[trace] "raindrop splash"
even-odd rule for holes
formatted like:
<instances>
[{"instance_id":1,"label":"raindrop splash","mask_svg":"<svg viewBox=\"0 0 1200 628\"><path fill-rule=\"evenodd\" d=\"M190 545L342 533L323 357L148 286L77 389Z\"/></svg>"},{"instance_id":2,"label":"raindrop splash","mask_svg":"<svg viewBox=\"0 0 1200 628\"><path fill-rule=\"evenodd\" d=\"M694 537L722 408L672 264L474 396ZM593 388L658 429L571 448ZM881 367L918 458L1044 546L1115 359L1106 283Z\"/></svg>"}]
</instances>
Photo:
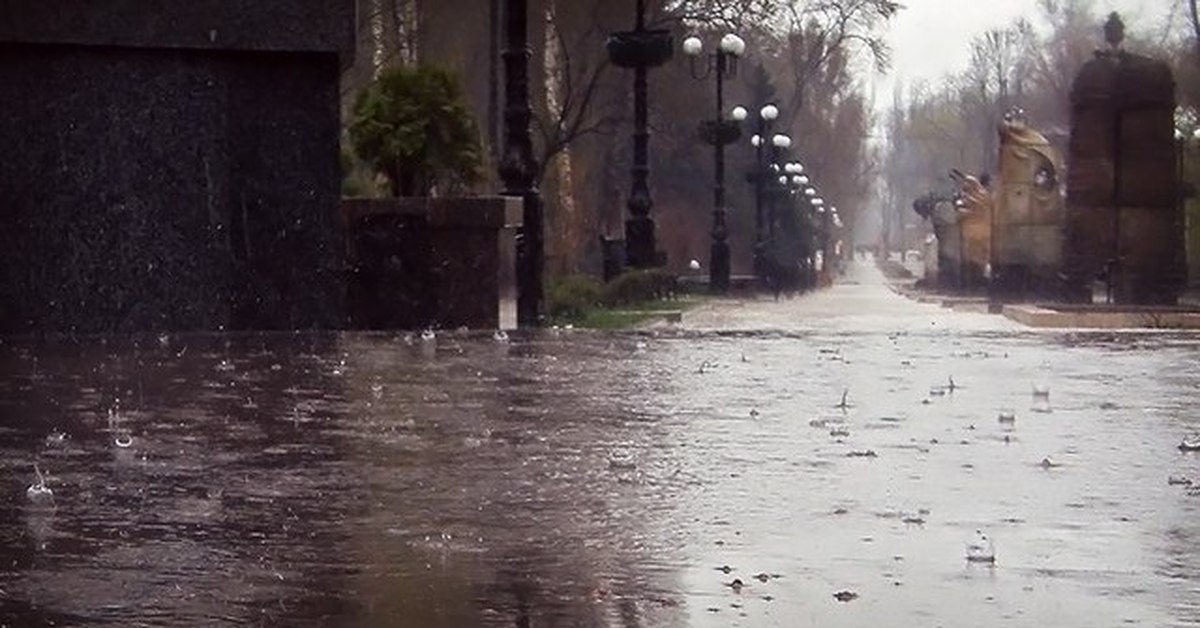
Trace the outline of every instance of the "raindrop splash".
<instances>
[{"instance_id":1,"label":"raindrop splash","mask_svg":"<svg viewBox=\"0 0 1200 628\"><path fill-rule=\"evenodd\" d=\"M616 451L611 453L608 459L608 465L611 470L633 470L637 468L636 458L631 453L624 451Z\"/></svg>"},{"instance_id":2,"label":"raindrop splash","mask_svg":"<svg viewBox=\"0 0 1200 628\"><path fill-rule=\"evenodd\" d=\"M65 433L58 430L54 430L46 437L45 441L46 447L62 447L66 442L68 435Z\"/></svg>"},{"instance_id":3,"label":"raindrop splash","mask_svg":"<svg viewBox=\"0 0 1200 628\"><path fill-rule=\"evenodd\" d=\"M845 410L852 406L848 402L848 388L843 390L840 402L834 406L835 408Z\"/></svg>"},{"instance_id":4,"label":"raindrop splash","mask_svg":"<svg viewBox=\"0 0 1200 628\"><path fill-rule=\"evenodd\" d=\"M995 564L995 550L993 541L985 534L981 530L976 530L974 537L967 543L966 550L966 561L974 563L978 563Z\"/></svg>"},{"instance_id":5,"label":"raindrop splash","mask_svg":"<svg viewBox=\"0 0 1200 628\"><path fill-rule=\"evenodd\" d=\"M35 462L34 467L36 478L36 482L28 487L26 493L28 499L35 504L45 504L53 501L53 491L46 484L46 479L39 467Z\"/></svg>"}]
</instances>

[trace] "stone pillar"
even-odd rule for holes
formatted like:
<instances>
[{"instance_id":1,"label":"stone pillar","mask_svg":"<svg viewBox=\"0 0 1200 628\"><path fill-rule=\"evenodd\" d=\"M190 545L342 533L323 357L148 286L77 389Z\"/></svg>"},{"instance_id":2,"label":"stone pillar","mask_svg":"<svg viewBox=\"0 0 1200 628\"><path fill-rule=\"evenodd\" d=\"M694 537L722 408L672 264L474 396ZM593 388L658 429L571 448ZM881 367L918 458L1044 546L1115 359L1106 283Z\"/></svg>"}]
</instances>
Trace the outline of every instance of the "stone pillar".
<instances>
[{"instance_id":1,"label":"stone pillar","mask_svg":"<svg viewBox=\"0 0 1200 628\"><path fill-rule=\"evenodd\" d=\"M518 286L516 276L516 234L521 225L525 209L521 199L510 197L488 197L457 199L429 199L428 217L431 235L430 263L436 324L446 328L468 327L478 329L515 329L518 325Z\"/></svg>"},{"instance_id":2,"label":"stone pillar","mask_svg":"<svg viewBox=\"0 0 1200 628\"><path fill-rule=\"evenodd\" d=\"M1167 64L1116 49L1100 52L1084 65L1074 82L1072 92L1072 126L1067 169L1067 214L1064 256L1068 300L1091 301L1093 281L1106 282L1109 301L1119 304L1175 304L1184 282L1183 227L1178 201L1180 191L1174 137L1174 83Z\"/></svg>"},{"instance_id":3,"label":"stone pillar","mask_svg":"<svg viewBox=\"0 0 1200 628\"><path fill-rule=\"evenodd\" d=\"M10 0L0 4L0 143L6 155L0 170L0 332L285 329L340 326L343 322L341 267L333 219L339 196L339 74L354 54L355 4L350 0L265 0L257 3L220 0L83 0L65 5L37 0Z\"/></svg>"},{"instance_id":4,"label":"stone pillar","mask_svg":"<svg viewBox=\"0 0 1200 628\"><path fill-rule=\"evenodd\" d=\"M520 197L498 196L459 198L435 198L343 199L340 211L345 257L351 272L348 285L351 326L357 329L406 329L435 328L514 329L518 324L518 288L516 256L517 234L525 207Z\"/></svg>"}]
</instances>

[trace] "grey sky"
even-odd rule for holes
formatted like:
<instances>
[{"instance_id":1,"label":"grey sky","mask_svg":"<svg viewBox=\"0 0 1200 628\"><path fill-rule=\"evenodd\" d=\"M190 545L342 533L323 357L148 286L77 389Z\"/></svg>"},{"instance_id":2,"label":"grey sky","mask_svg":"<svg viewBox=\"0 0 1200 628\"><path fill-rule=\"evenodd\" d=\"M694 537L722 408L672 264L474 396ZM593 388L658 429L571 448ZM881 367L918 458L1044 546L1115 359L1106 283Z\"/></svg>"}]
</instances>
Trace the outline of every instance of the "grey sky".
<instances>
[{"instance_id":1,"label":"grey sky","mask_svg":"<svg viewBox=\"0 0 1200 628\"><path fill-rule=\"evenodd\" d=\"M893 87L898 81L909 85L918 80L936 81L944 75L964 69L968 61L970 40L977 34L987 29L1008 24L1019 15L1036 16L1036 0L900 0L906 7L889 27L888 39L893 49L893 70L886 76L876 77L876 108L885 108L891 103ZM1100 16L1117 9L1122 15L1130 32L1153 28L1160 30L1167 20L1172 19L1182 25L1182 13L1176 8L1182 0L1095 0ZM1097 42L1100 38L1100 24L1097 24Z\"/></svg>"}]
</instances>

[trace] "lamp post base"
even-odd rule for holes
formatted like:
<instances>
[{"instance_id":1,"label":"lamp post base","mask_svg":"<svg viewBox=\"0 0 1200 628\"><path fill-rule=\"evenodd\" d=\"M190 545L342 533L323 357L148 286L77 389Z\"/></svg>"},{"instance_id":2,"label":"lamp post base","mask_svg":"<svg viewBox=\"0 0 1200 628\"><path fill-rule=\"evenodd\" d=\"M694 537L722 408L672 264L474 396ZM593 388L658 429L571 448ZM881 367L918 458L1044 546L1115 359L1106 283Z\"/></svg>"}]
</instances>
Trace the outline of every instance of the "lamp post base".
<instances>
[{"instance_id":1,"label":"lamp post base","mask_svg":"<svg viewBox=\"0 0 1200 628\"><path fill-rule=\"evenodd\" d=\"M636 216L627 220L625 224L627 266L634 268L648 268L660 265L655 247L655 222L647 216Z\"/></svg>"},{"instance_id":2,"label":"lamp post base","mask_svg":"<svg viewBox=\"0 0 1200 628\"><path fill-rule=\"evenodd\" d=\"M753 273L757 279L764 279L767 267L766 265L765 246L761 241L755 244L753 251Z\"/></svg>"},{"instance_id":3,"label":"lamp post base","mask_svg":"<svg viewBox=\"0 0 1200 628\"><path fill-rule=\"evenodd\" d=\"M712 242L710 254L710 267L709 290L715 294L723 294L728 291L730 284L730 250L727 242Z\"/></svg>"}]
</instances>

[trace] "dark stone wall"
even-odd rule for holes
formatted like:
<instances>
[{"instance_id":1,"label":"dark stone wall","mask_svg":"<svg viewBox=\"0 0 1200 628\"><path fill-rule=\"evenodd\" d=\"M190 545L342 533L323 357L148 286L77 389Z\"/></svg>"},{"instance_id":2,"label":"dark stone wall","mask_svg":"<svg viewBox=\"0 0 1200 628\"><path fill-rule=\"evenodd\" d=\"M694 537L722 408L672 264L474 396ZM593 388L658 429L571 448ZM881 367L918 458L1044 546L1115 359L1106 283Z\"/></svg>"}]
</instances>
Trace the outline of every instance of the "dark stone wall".
<instances>
[{"instance_id":1,"label":"dark stone wall","mask_svg":"<svg viewBox=\"0 0 1200 628\"><path fill-rule=\"evenodd\" d=\"M0 42L130 47L279 52L327 52L339 54L346 66L353 60L356 6L353 0L0 0Z\"/></svg>"},{"instance_id":2,"label":"dark stone wall","mask_svg":"<svg viewBox=\"0 0 1200 628\"><path fill-rule=\"evenodd\" d=\"M0 331L113 331L158 329L283 328L338 325L340 321L338 266L332 216L338 197L336 56L330 55L245 53L9 45L0 47L0 84L11 87L0 95L0 149L5 153L0 175Z\"/></svg>"},{"instance_id":3,"label":"dark stone wall","mask_svg":"<svg viewBox=\"0 0 1200 628\"><path fill-rule=\"evenodd\" d=\"M338 136L338 87L343 37L353 31L353 2L309 0L239 3L210 0L138 2L118 0L60 3L0 0L0 225L0 333L56 331L85 332L161 330L282 329L341 326L344 322L342 265L334 219L339 193Z\"/></svg>"}]
</instances>

